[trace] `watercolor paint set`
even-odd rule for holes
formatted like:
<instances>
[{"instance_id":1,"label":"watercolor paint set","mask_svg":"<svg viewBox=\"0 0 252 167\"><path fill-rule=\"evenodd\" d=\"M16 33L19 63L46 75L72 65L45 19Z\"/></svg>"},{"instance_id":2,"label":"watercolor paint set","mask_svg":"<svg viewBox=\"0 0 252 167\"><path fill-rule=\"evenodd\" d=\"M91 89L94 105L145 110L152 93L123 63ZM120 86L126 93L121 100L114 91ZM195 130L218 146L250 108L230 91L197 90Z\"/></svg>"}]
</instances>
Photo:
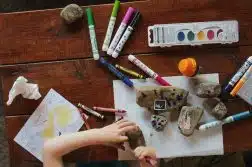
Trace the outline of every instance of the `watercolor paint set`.
<instances>
[{"instance_id":1,"label":"watercolor paint set","mask_svg":"<svg viewBox=\"0 0 252 167\"><path fill-rule=\"evenodd\" d=\"M164 24L159 24L148 27L148 45L151 47L169 47L179 45L191 45L214 44L228 44L240 41L239 40L239 35L238 22L235 20L231 20L229 21L222 21L202 22L186 23Z\"/></svg>"}]
</instances>

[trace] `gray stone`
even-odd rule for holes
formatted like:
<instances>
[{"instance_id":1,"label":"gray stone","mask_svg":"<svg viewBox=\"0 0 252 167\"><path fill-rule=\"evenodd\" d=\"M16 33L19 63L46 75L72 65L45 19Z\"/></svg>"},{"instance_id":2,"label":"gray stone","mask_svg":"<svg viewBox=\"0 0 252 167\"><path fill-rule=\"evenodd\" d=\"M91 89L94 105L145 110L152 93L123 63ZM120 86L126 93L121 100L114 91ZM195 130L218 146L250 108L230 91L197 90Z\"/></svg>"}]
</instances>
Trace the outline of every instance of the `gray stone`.
<instances>
[{"instance_id":1,"label":"gray stone","mask_svg":"<svg viewBox=\"0 0 252 167\"><path fill-rule=\"evenodd\" d=\"M196 86L196 94L198 97L205 98L211 98L219 96L221 92L221 86L220 84L212 83L200 83L200 84Z\"/></svg>"},{"instance_id":2,"label":"gray stone","mask_svg":"<svg viewBox=\"0 0 252 167\"><path fill-rule=\"evenodd\" d=\"M146 87L141 87L137 88L136 101L139 106L147 108L150 112L154 113L158 113L175 111L179 111L183 105L184 106L187 102L187 97L189 93L189 92L183 89L178 88L170 86L165 86L167 87L161 86L144 86ZM165 102L165 106L164 107L163 102Z\"/></svg>"},{"instance_id":3,"label":"gray stone","mask_svg":"<svg viewBox=\"0 0 252 167\"><path fill-rule=\"evenodd\" d=\"M74 22L79 19L82 18L84 13L81 7L76 4L71 4L67 5L61 12L60 15L66 22L67 23L69 24Z\"/></svg>"},{"instance_id":4,"label":"gray stone","mask_svg":"<svg viewBox=\"0 0 252 167\"><path fill-rule=\"evenodd\" d=\"M204 100L203 105L207 111L208 112L215 117L215 118L220 120L223 119L227 112L227 109L224 103L219 100L221 99L215 98L211 98L213 99L208 99Z\"/></svg>"},{"instance_id":5,"label":"gray stone","mask_svg":"<svg viewBox=\"0 0 252 167\"><path fill-rule=\"evenodd\" d=\"M128 138L129 145L132 150L133 150L137 147L140 146L144 146L146 145L144 137L142 132L140 128L138 127L139 128L126 132L126 135Z\"/></svg>"},{"instance_id":6,"label":"gray stone","mask_svg":"<svg viewBox=\"0 0 252 167\"><path fill-rule=\"evenodd\" d=\"M203 114L203 109L199 107L191 106L183 106L181 110L178 121L178 127L180 131L183 135L188 136L192 135L196 126L200 120Z\"/></svg>"},{"instance_id":7,"label":"gray stone","mask_svg":"<svg viewBox=\"0 0 252 167\"><path fill-rule=\"evenodd\" d=\"M167 123L168 121L165 116L161 115L152 115L151 118L151 123L153 127L156 131L162 131Z\"/></svg>"}]
</instances>

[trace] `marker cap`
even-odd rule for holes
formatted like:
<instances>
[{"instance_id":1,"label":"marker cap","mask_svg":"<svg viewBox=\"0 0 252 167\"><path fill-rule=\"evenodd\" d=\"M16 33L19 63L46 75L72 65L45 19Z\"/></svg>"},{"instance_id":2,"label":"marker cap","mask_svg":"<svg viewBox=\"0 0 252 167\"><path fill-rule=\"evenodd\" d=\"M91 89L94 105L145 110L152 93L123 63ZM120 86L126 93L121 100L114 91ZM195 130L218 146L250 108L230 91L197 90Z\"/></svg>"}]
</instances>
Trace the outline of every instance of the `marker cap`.
<instances>
[{"instance_id":1,"label":"marker cap","mask_svg":"<svg viewBox=\"0 0 252 167\"><path fill-rule=\"evenodd\" d=\"M134 16L129 26L133 27L131 28L135 27L135 26L139 19L141 15L139 11L136 11Z\"/></svg>"},{"instance_id":2,"label":"marker cap","mask_svg":"<svg viewBox=\"0 0 252 167\"><path fill-rule=\"evenodd\" d=\"M116 17L119 9L120 3L120 1L119 0L115 0L112 12L111 16Z\"/></svg>"},{"instance_id":3,"label":"marker cap","mask_svg":"<svg viewBox=\"0 0 252 167\"><path fill-rule=\"evenodd\" d=\"M122 22L125 22L123 23L128 24L129 20L130 22L131 17L135 10L134 8L130 7L129 7L124 17Z\"/></svg>"},{"instance_id":4,"label":"marker cap","mask_svg":"<svg viewBox=\"0 0 252 167\"><path fill-rule=\"evenodd\" d=\"M178 67L179 71L185 76L191 77L195 75L197 73L198 67L195 59L191 58L185 58L187 59L183 59L179 62Z\"/></svg>"},{"instance_id":5,"label":"marker cap","mask_svg":"<svg viewBox=\"0 0 252 167\"><path fill-rule=\"evenodd\" d=\"M94 20L92 12L92 9L91 8L87 8L86 11L88 23L89 27L90 25L94 25Z\"/></svg>"}]
</instances>

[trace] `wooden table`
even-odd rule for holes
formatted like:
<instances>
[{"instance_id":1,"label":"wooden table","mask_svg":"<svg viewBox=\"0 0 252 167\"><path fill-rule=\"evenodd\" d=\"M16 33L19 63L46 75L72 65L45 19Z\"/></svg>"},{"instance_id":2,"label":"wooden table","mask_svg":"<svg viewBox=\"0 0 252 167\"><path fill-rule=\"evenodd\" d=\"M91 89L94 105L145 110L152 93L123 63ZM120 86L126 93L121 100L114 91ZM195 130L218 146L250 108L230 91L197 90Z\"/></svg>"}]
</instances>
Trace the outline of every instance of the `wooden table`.
<instances>
[{"instance_id":1,"label":"wooden table","mask_svg":"<svg viewBox=\"0 0 252 167\"><path fill-rule=\"evenodd\" d=\"M8 141L12 166L36 166L38 161L30 154L12 140L38 105L42 99L37 101L29 100L18 97L11 106L7 107L4 103L7 101L8 93L15 79L21 75L27 77L31 81L38 84L43 97L52 87L66 98L73 103L83 102L88 106L98 105L108 107L113 107L113 99L112 80L116 78L92 59L87 23L86 18L73 26L66 26L59 17L60 9L36 11L6 14L0 14L0 54L1 92L2 98L1 102L4 106ZM134 53L141 60L163 76L180 75L177 69L177 64L180 59L190 56L195 58L203 68L202 73L220 73L220 83L225 83L247 57L252 54L252 0L224 0L220 1L216 0L151 0L149 1L138 1L122 4L120 10L117 21L117 28L127 8L131 6L140 10L143 17L130 40L128 41L122 54L116 61L126 67L139 70L127 60L127 54ZM150 48L147 44L147 27L154 24L183 22L228 20L234 19L239 21L240 33L240 43L229 45L208 45L192 47L188 46L167 48ZM251 136L252 132L251 120L245 120L224 127L224 152L230 152L246 150L252 148ZM83 148L64 157L66 161L112 160L117 158L117 150L107 147L97 146ZM111 11L112 5L92 6L96 23L96 29L99 47L102 45ZM225 97L225 102L231 114L247 110L251 107L238 98ZM113 120L113 115L108 116L109 120L105 122L99 122L93 118L89 120L93 127L101 127Z\"/></svg>"}]
</instances>

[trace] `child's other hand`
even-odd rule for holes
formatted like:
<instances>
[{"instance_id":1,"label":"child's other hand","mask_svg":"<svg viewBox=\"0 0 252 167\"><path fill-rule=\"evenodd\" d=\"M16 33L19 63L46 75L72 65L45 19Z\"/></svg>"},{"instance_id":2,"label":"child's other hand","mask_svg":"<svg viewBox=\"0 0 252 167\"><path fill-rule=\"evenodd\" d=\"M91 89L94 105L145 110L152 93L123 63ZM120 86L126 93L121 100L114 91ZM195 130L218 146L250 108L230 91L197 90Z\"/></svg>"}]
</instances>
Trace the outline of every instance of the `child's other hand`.
<instances>
[{"instance_id":1,"label":"child's other hand","mask_svg":"<svg viewBox=\"0 0 252 167\"><path fill-rule=\"evenodd\" d=\"M147 164L146 163L153 165L151 166L155 166L157 164L156 151L154 148L150 147L138 146L140 147L137 147L134 151L135 155L141 162L139 163L143 164ZM144 166L146 165L142 165L140 166Z\"/></svg>"},{"instance_id":2,"label":"child's other hand","mask_svg":"<svg viewBox=\"0 0 252 167\"><path fill-rule=\"evenodd\" d=\"M104 127L98 130L98 134L101 141L101 143L119 143L124 142L128 140L128 137L126 136L125 135L126 132L133 130L138 127L136 125L136 124L130 121L125 120L121 120L119 121L114 123L110 125Z\"/></svg>"}]
</instances>

